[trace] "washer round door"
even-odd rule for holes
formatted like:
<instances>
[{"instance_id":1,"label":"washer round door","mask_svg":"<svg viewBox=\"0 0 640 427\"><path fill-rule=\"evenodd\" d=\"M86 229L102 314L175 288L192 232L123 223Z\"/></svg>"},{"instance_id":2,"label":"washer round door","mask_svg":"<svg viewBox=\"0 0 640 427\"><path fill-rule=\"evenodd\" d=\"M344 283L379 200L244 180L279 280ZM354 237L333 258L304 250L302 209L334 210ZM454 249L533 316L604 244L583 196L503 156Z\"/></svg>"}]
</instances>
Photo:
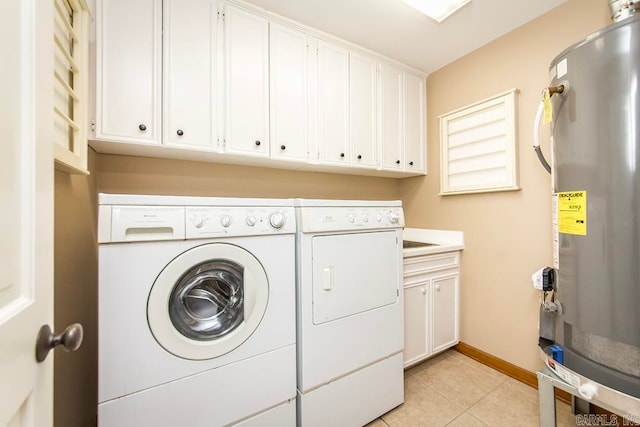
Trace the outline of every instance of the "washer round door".
<instances>
[{"instance_id":1,"label":"washer round door","mask_svg":"<svg viewBox=\"0 0 640 427\"><path fill-rule=\"evenodd\" d=\"M260 324L266 310L269 292L267 275L259 261L249 252L238 246L225 243L212 243L192 248L173 259L162 271L156 279L150 291L147 306L148 323L154 337L163 348L178 357L195 360L211 359L226 354L239 346L250 337Z\"/></svg>"}]
</instances>

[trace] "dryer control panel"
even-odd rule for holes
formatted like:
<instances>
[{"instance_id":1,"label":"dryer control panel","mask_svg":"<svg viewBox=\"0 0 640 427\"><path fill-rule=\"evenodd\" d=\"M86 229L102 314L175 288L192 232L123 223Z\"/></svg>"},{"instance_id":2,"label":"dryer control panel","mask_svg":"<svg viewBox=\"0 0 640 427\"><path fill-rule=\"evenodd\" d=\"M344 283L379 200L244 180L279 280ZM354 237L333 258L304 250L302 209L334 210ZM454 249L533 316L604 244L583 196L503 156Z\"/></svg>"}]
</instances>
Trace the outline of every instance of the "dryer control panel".
<instances>
[{"instance_id":1,"label":"dryer control panel","mask_svg":"<svg viewBox=\"0 0 640 427\"><path fill-rule=\"evenodd\" d=\"M396 229L404 227L404 217L402 207L397 206L377 207L298 207L298 218L300 231L304 233L317 232L340 231L372 229Z\"/></svg>"}]
</instances>

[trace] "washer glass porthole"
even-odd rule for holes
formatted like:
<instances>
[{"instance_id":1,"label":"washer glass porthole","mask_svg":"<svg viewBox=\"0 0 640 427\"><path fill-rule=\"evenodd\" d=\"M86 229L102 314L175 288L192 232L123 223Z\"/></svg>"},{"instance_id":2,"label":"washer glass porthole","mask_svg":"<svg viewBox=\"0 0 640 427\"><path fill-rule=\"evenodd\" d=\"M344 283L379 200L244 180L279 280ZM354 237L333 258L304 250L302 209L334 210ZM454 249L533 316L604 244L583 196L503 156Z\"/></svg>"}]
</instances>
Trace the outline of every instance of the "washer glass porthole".
<instances>
[{"instance_id":1,"label":"washer glass porthole","mask_svg":"<svg viewBox=\"0 0 640 427\"><path fill-rule=\"evenodd\" d=\"M244 270L242 266L230 260L214 259L195 266L185 273L175 284L171 292L168 309L170 319L177 331L187 338L200 341L211 341L229 334L243 323L245 298L244 285Z\"/></svg>"}]
</instances>

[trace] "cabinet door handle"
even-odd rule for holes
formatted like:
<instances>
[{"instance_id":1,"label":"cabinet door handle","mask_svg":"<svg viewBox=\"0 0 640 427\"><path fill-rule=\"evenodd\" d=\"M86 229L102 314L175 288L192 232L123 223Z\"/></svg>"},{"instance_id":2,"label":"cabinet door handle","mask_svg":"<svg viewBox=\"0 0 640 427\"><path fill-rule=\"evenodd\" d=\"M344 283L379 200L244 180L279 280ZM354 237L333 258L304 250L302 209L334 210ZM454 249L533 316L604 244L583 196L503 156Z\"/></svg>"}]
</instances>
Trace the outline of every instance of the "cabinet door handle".
<instances>
[{"instance_id":1,"label":"cabinet door handle","mask_svg":"<svg viewBox=\"0 0 640 427\"><path fill-rule=\"evenodd\" d=\"M286 148L286 146L285 145L281 145L280 148L281 150L285 150Z\"/></svg>"},{"instance_id":2,"label":"cabinet door handle","mask_svg":"<svg viewBox=\"0 0 640 427\"><path fill-rule=\"evenodd\" d=\"M340 158L344 158L345 156L345 154L344 153L340 153Z\"/></svg>"},{"instance_id":3,"label":"cabinet door handle","mask_svg":"<svg viewBox=\"0 0 640 427\"><path fill-rule=\"evenodd\" d=\"M256 146L260 146L261 144L262 143L258 140L256 140L255 143Z\"/></svg>"},{"instance_id":4,"label":"cabinet door handle","mask_svg":"<svg viewBox=\"0 0 640 427\"><path fill-rule=\"evenodd\" d=\"M411 166L413 166L414 162L412 161L410 161L409 164Z\"/></svg>"},{"instance_id":5,"label":"cabinet door handle","mask_svg":"<svg viewBox=\"0 0 640 427\"><path fill-rule=\"evenodd\" d=\"M424 287L422 288L421 289L421 293L424 295L426 295L426 288Z\"/></svg>"},{"instance_id":6,"label":"cabinet door handle","mask_svg":"<svg viewBox=\"0 0 640 427\"><path fill-rule=\"evenodd\" d=\"M357 158L359 160L363 159L362 158L362 155L358 155Z\"/></svg>"},{"instance_id":7,"label":"cabinet door handle","mask_svg":"<svg viewBox=\"0 0 640 427\"><path fill-rule=\"evenodd\" d=\"M439 285L435 285L436 292L437 291L439 292L441 289L441 285L437 284Z\"/></svg>"},{"instance_id":8,"label":"cabinet door handle","mask_svg":"<svg viewBox=\"0 0 640 427\"><path fill-rule=\"evenodd\" d=\"M143 132L147 130L147 126L144 124L139 124L138 129L139 127L139 130Z\"/></svg>"},{"instance_id":9,"label":"cabinet door handle","mask_svg":"<svg viewBox=\"0 0 640 427\"><path fill-rule=\"evenodd\" d=\"M178 129L176 133L177 133L178 136L182 136L184 135L184 131L182 129Z\"/></svg>"},{"instance_id":10,"label":"cabinet door handle","mask_svg":"<svg viewBox=\"0 0 640 427\"><path fill-rule=\"evenodd\" d=\"M395 163L399 165L400 165L400 160L397 160Z\"/></svg>"}]
</instances>

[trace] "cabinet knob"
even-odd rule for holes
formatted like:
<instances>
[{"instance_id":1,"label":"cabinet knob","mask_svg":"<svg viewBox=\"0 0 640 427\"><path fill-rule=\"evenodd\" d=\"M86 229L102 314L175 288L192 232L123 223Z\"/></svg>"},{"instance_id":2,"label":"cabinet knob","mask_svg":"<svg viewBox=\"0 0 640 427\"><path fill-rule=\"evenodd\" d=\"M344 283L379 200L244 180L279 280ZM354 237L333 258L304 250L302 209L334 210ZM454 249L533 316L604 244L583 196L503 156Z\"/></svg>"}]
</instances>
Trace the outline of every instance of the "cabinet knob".
<instances>
[{"instance_id":1,"label":"cabinet knob","mask_svg":"<svg viewBox=\"0 0 640 427\"><path fill-rule=\"evenodd\" d=\"M412 161L410 161L409 164L411 166L413 166L414 162Z\"/></svg>"},{"instance_id":2,"label":"cabinet knob","mask_svg":"<svg viewBox=\"0 0 640 427\"><path fill-rule=\"evenodd\" d=\"M439 285L435 285L435 289L436 291L440 291L441 289L441 285L437 284Z\"/></svg>"},{"instance_id":3,"label":"cabinet knob","mask_svg":"<svg viewBox=\"0 0 640 427\"><path fill-rule=\"evenodd\" d=\"M261 144L262 143L258 140L256 140L255 143L256 146L260 146Z\"/></svg>"},{"instance_id":4,"label":"cabinet knob","mask_svg":"<svg viewBox=\"0 0 640 427\"><path fill-rule=\"evenodd\" d=\"M344 153L340 153L340 158L344 158L345 156L345 154Z\"/></svg>"},{"instance_id":5,"label":"cabinet knob","mask_svg":"<svg viewBox=\"0 0 640 427\"><path fill-rule=\"evenodd\" d=\"M399 165L401 163L400 160L397 160L395 163Z\"/></svg>"},{"instance_id":6,"label":"cabinet knob","mask_svg":"<svg viewBox=\"0 0 640 427\"><path fill-rule=\"evenodd\" d=\"M144 132L145 131L147 130L147 126L144 124L139 124L138 129L139 127L139 130Z\"/></svg>"},{"instance_id":7,"label":"cabinet knob","mask_svg":"<svg viewBox=\"0 0 640 427\"><path fill-rule=\"evenodd\" d=\"M285 150L286 148L286 146L285 145L281 145L280 148L281 150Z\"/></svg>"},{"instance_id":8,"label":"cabinet knob","mask_svg":"<svg viewBox=\"0 0 640 427\"><path fill-rule=\"evenodd\" d=\"M362 155L358 155L357 158L359 160L363 159L362 158Z\"/></svg>"},{"instance_id":9,"label":"cabinet knob","mask_svg":"<svg viewBox=\"0 0 640 427\"><path fill-rule=\"evenodd\" d=\"M426 295L426 288L424 287L422 288L421 289L421 293L424 295Z\"/></svg>"},{"instance_id":10,"label":"cabinet knob","mask_svg":"<svg viewBox=\"0 0 640 427\"><path fill-rule=\"evenodd\" d=\"M182 129L178 129L176 133L177 133L178 136L182 136L184 135L184 131Z\"/></svg>"}]
</instances>

